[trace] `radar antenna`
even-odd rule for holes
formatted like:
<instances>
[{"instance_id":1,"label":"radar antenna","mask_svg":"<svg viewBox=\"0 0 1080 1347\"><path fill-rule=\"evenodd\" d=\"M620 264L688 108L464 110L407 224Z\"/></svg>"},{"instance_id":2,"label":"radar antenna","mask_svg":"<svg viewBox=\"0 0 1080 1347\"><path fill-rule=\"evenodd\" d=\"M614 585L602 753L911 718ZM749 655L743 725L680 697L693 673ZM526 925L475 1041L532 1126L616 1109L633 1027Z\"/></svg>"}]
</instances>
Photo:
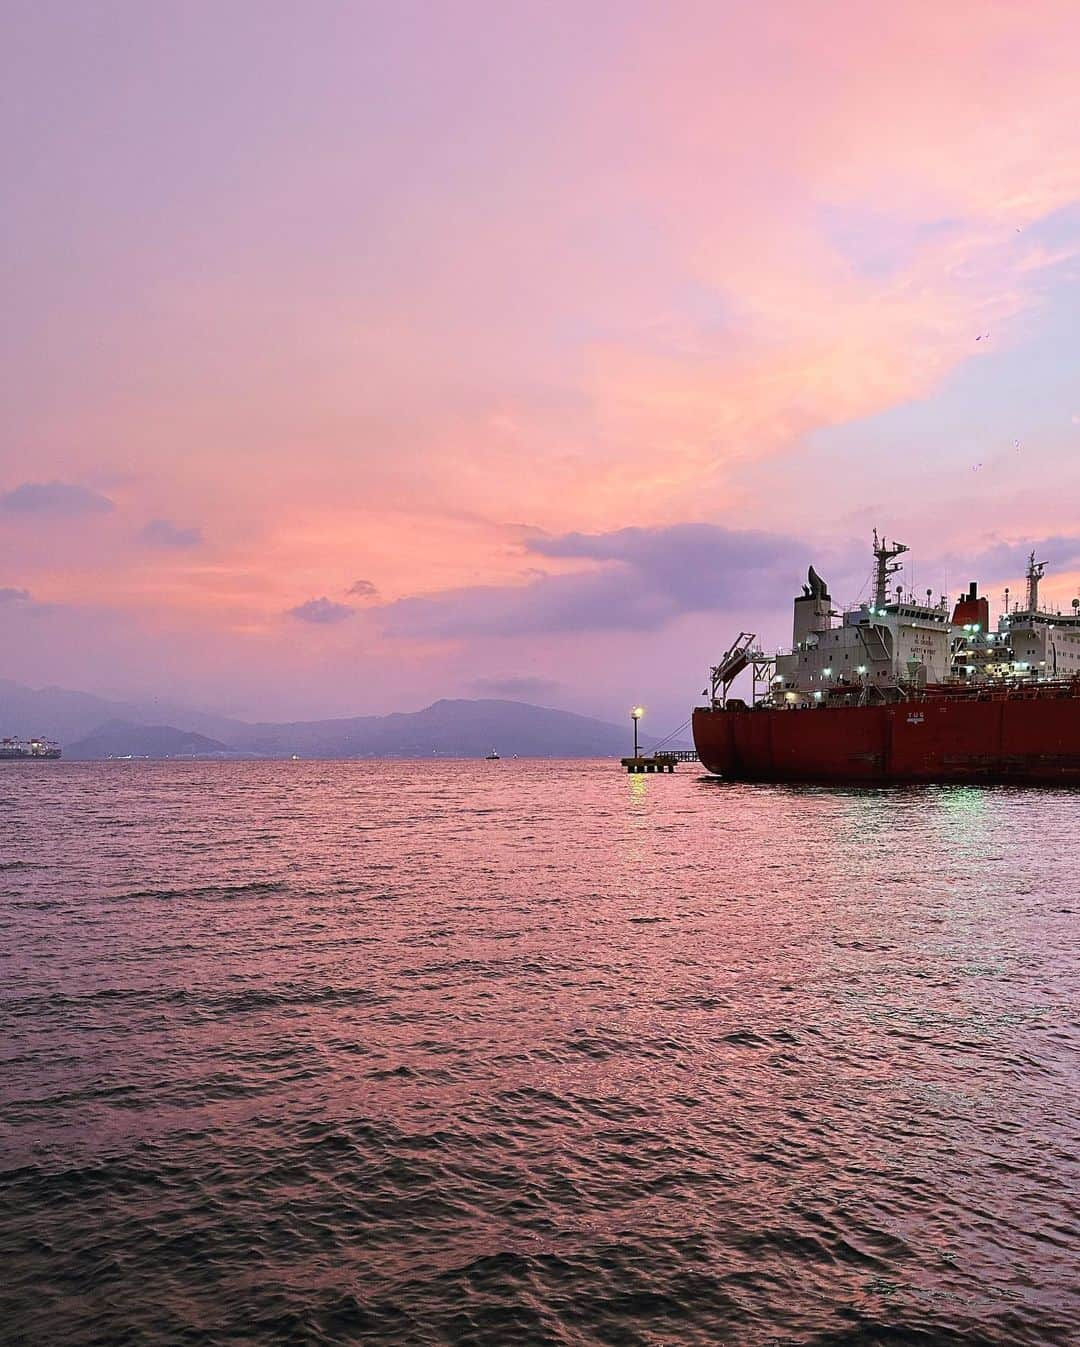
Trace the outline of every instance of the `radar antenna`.
<instances>
[{"instance_id":1,"label":"radar antenna","mask_svg":"<svg viewBox=\"0 0 1080 1347\"><path fill-rule=\"evenodd\" d=\"M907 545L894 541L891 545L883 538L879 541L876 528L873 534L875 563L874 586L874 607L883 608L886 602L889 576L902 570L902 565L894 559L909 550Z\"/></svg>"},{"instance_id":2,"label":"radar antenna","mask_svg":"<svg viewBox=\"0 0 1080 1347\"><path fill-rule=\"evenodd\" d=\"M1037 562L1035 558L1035 551L1030 552L1028 568L1026 573L1027 585L1026 609L1034 614L1038 609L1038 595L1039 583L1043 576L1046 562Z\"/></svg>"}]
</instances>

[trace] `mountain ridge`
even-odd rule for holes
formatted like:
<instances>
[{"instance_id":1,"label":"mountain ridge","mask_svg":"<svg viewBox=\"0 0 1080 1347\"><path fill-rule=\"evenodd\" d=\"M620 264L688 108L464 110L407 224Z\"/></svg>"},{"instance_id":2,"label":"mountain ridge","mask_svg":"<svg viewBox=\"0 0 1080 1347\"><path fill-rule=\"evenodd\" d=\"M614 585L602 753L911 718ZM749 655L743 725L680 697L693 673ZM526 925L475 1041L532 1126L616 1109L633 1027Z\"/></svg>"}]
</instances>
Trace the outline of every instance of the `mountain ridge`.
<instances>
[{"instance_id":1,"label":"mountain ridge","mask_svg":"<svg viewBox=\"0 0 1080 1347\"><path fill-rule=\"evenodd\" d=\"M237 756L225 743L198 733L160 725L134 725L129 722L113 720L104 724L91 734L65 748L64 755L70 760L97 760L121 757L187 758Z\"/></svg>"},{"instance_id":2,"label":"mountain ridge","mask_svg":"<svg viewBox=\"0 0 1080 1347\"><path fill-rule=\"evenodd\" d=\"M286 722L248 722L175 708L180 714L163 724L164 704L120 703L58 688L32 689L0 679L0 734L44 733L67 744L66 756L77 760L113 757L220 757L352 759L366 757L482 757L495 748L504 756L557 757L621 756L630 750L631 730L596 718L508 699L440 699L419 711ZM642 747L651 747L656 741L643 735Z\"/></svg>"}]
</instances>

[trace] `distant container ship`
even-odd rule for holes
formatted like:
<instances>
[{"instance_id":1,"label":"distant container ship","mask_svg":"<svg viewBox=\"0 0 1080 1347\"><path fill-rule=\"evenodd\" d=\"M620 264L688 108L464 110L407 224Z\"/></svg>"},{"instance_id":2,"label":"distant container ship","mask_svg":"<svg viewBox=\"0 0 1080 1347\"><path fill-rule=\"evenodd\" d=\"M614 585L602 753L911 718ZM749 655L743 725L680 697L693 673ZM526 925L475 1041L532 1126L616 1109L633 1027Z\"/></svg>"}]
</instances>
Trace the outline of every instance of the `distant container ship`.
<instances>
[{"instance_id":1,"label":"distant container ship","mask_svg":"<svg viewBox=\"0 0 1080 1347\"><path fill-rule=\"evenodd\" d=\"M945 595L935 604L927 590L924 603L891 583L906 545L879 540L875 531L873 599L841 613L834 609L826 584L811 565L802 595L795 598L792 649L768 654L761 650L753 633L741 633L712 672L710 704L693 710L693 734L698 756L708 771L730 779L767 781L1080 783L1080 598L1067 615L1040 607L1039 586L1046 563L1029 557L1025 603L1011 607L1006 590L1005 611L992 631L988 603L974 582L951 610ZM750 701L729 696L731 684L747 670L753 683Z\"/></svg>"},{"instance_id":2,"label":"distant container ship","mask_svg":"<svg viewBox=\"0 0 1080 1347\"><path fill-rule=\"evenodd\" d=\"M42 737L34 737L26 741L13 737L0 739L0 760L22 760L59 759L62 755L62 750L59 744Z\"/></svg>"}]
</instances>

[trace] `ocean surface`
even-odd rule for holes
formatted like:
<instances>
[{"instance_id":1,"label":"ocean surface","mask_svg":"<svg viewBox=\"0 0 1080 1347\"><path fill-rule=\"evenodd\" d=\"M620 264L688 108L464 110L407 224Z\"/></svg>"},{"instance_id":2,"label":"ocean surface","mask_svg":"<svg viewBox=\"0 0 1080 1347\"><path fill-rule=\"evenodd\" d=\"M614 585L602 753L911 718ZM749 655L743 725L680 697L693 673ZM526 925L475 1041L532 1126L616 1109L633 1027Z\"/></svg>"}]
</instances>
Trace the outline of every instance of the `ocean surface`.
<instances>
[{"instance_id":1,"label":"ocean surface","mask_svg":"<svg viewBox=\"0 0 1080 1347\"><path fill-rule=\"evenodd\" d=\"M47 1347L201 1344L734 1344L1022 1345L1080 1343L1077 1050L1080 1045L1080 792L996 788L836 789L721 785L684 766L673 776L627 778L612 762L0 764L0 1342Z\"/></svg>"}]
</instances>

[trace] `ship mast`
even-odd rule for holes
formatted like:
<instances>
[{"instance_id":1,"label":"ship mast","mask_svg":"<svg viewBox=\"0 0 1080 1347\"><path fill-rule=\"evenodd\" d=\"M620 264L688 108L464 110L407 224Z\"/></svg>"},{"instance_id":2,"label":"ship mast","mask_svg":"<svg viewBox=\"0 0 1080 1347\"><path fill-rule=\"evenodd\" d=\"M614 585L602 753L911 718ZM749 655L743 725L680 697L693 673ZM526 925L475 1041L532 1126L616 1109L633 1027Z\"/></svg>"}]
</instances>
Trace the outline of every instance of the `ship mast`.
<instances>
[{"instance_id":1,"label":"ship mast","mask_svg":"<svg viewBox=\"0 0 1080 1347\"><path fill-rule=\"evenodd\" d=\"M1039 585L1047 562L1036 562L1035 557L1035 550L1030 553L1028 568L1026 573L1027 585L1026 609L1034 614L1038 609L1038 593Z\"/></svg>"},{"instance_id":2,"label":"ship mast","mask_svg":"<svg viewBox=\"0 0 1080 1347\"><path fill-rule=\"evenodd\" d=\"M907 545L894 541L890 546L884 538L879 541L876 528L873 535L875 564L874 585L874 608L884 608L887 601L887 593L889 576L901 570L903 566L894 559L909 550Z\"/></svg>"}]
</instances>

